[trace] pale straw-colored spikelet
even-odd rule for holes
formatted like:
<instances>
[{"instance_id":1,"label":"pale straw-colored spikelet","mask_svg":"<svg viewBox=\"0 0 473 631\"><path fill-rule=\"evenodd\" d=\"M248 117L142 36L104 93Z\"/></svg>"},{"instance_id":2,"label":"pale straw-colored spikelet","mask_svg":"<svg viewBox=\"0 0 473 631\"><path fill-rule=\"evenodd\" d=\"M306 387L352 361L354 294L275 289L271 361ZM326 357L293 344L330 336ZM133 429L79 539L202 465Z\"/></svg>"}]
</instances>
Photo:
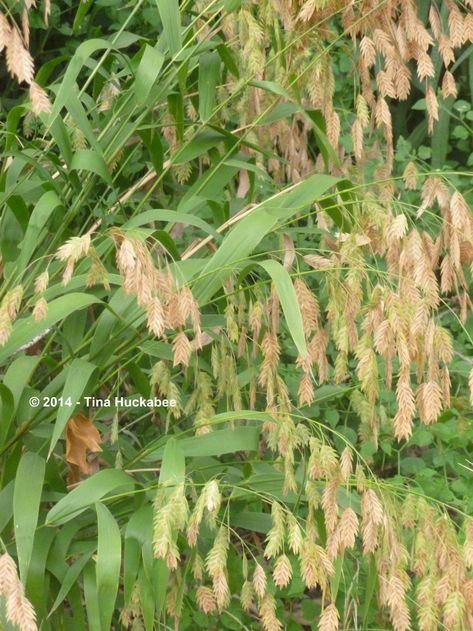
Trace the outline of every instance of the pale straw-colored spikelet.
<instances>
[{"instance_id":1,"label":"pale straw-colored spikelet","mask_svg":"<svg viewBox=\"0 0 473 631\"><path fill-rule=\"evenodd\" d=\"M455 229L460 231L464 230L468 231L470 224L470 210L464 198L460 192L455 191L452 196L450 202L450 209L452 225Z\"/></svg>"},{"instance_id":2,"label":"pale straw-colored spikelet","mask_svg":"<svg viewBox=\"0 0 473 631\"><path fill-rule=\"evenodd\" d=\"M465 16L463 24L463 38L464 42L468 42L473 43L473 13L470 12Z\"/></svg>"},{"instance_id":3,"label":"pale straw-colored spikelet","mask_svg":"<svg viewBox=\"0 0 473 631\"><path fill-rule=\"evenodd\" d=\"M340 469L341 477L343 482L347 483L352 473L353 463L353 453L352 449L347 445L343 450L340 459Z\"/></svg>"},{"instance_id":4,"label":"pale straw-colored spikelet","mask_svg":"<svg viewBox=\"0 0 473 631\"><path fill-rule=\"evenodd\" d=\"M356 109L357 119L361 125L362 129L366 129L369 125L370 119L370 114L369 107L365 99L362 94L359 94L356 99Z\"/></svg>"},{"instance_id":5,"label":"pale straw-colored spikelet","mask_svg":"<svg viewBox=\"0 0 473 631\"><path fill-rule=\"evenodd\" d=\"M7 596L15 587L18 582L18 577L16 565L12 557L7 553L5 553L0 556L0 594Z\"/></svg>"},{"instance_id":6,"label":"pale straw-colored spikelet","mask_svg":"<svg viewBox=\"0 0 473 631\"><path fill-rule=\"evenodd\" d=\"M398 409L394 418L394 429L397 440L401 440L409 438L412 433L414 415L416 410L414 394L410 382L409 370L403 369L399 378L396 389L396 396L398 404Z\"/></svg>"},{"instance_id":7,"label":"pale straw-colored spikelet","mask_svg":"<svg viewBox=\"0 0 473 631\"><path fill-rule=\"evenodd\" d=\"M283 547L285 535L286 523L284 510L278 502L273 502L271 510L272 523L272 527L268 533L266 541L267 541L264 553L264 556L269 559L277 555Z\"/></svg>"},{"instance_id":8,"label":"pale straw-colored spikelet","mask_svg":"<svg viewBox=\"0 0 473 631\"><path fill-rule=\"evenodd\" d=\"M440 385L435 381L430 380L427 383L419 385L417 397L421 420L426 424L430 424L435 423L442 409L442 391Z\"/></svg>"},{"instance_id":9,"label":"pale straw-colored spikelet","mask_svg":"<svg viewBox=\"0 0 473 631\"><path fill-rule=\"evenodd\" d=\"M392 119L390 110L388 105L386 101L383 97L379 97L376 104L375 113L375 119L377 127L379 128L384 126L385 130L388 131L392 129Z\"/></svg>"},{"instance_id":10,"label":"pale straw-colored spikelet","mask_svg":"<svg viewBox=\"0 0 473 631\"><path fill-rule=\"evenodd\" d=\"M378 544L378 531L383 521L384 514L382 506L380 501L374 490L368 489L363 493L361 503L362 519L363 551L366 553L374 551Z\"/></svg>"},{"instance_id":11,"label":"pale straw-colored spikelet","mask_svg":"<svg viewBox=\"0 0 473 631\"><path fill-rule=\"evenodd\" d=\"M215 539L213 546L208 553L206 559L206 570L212 579L213 589L218 610L221 611L228 603L230 595L226 573L227 558L229 541L228 540L228 531L223 525L219 530Z\"/></svg>"},{"instance_id":12,"label":"pale straw-colored spikelet","mask_svg":"<svg viewBox=\"0 0 473 631\"><path fill-rule=\"evenodd\" d=\"M196 593L196 599L197 605L202 612L206 614L212 614L216 612L217 608L215 597L213 592L210 588L201 585L197 588Z\"/></svg>"},{"instance_id":13,"label":"pale straw-colored spikelet","mask_svg":"<svg viewBox=\"0 0 473 631\"><path fill-rule=\"evenodd\" d=\"M44 297L40 297L35 304L33 310L33 316L36 321L40 321L44 320L47 316L48 311L48 307L47 302Z\"/></svg>"},{"instance_id":14,"label":"pale straw-colored spikelet","mask_svg":"<svg viewBox=\"0 0 473 631\"><path fill-rule=\"evenodd\" d=\"M298 392L298 398L299 406L302 407L306 405L310 405L314 399L314 388L312 379L310 375L306 373L302 375L299 385Z\"/></svg>"},{"instance_id":15,"label":"pale straw-colored spikelet","mask_svg":"<svg viewBox=\"0 0 473 631\"><path fill-rule=\"evenodd\" d=\"M456 82L453 74L446 70L442 79L442 93L444 98L446 99L449 97L457 98L458 92Z\"/></svg>"},{"instance_id":16,"label":"pale straw-colored spikelet","mask_svg":"<svg viewBox=\"0 0 473 631\"><path fill-rule=\"evenodd\" d=\"M204 562L201 556L196 552L192 565L192 575L196 581L202 581L203 579L205 567Z\"/></svg>"},{"instance_id":17,"label":"pale straw-colored spikelet","mask_svg":"<svg viewBox=\"0 0 473 631\"><path fill-rule=\"evenodd\" d=\"M126 238L124 238L121 243L117 250L117 265L119 270L125 275L133 271L135 267L137 255L132 241Z\"/></svg>"},{"instance_id":18,"label":"pale straw-colored spikelet","mask_svg":"<svg viewBox=\"0 0 473 631\"><path fill-rule=\"evenodd\" d=\"M182 331L176 335L173 341L173 366L176 366L180 364L186 367L188 366L192 350L190 342L185 333Z\"/></svg>"},{"instance_id":19,"label":"pale straw-colored spikelet","mask_svg":"<svg viewBox=\"0 0 473 631\"><path fill-rule=\"evenodd\" d=\"M334 267L334 263L329 259L325 257L318 255L307 255L303 257L303 258L306 263L315 269L320 269L324 270L330 269Z\"/></svg>"},{"instance_id":20,"label":"pale straw-colored spikelet","mask_svg":"<svg viewBox=\"0 0 473 631\"><path fill-rule=\"evenodd\" d=\"M165 331L165 314L163 306L159 298L154 296L147 304L147 326L149 331L158 337L162 337Z\"/></svg>"},{"instance_id":21,"label":"pale straw-colored spikelet","mask_svg":"<svg viewBox=\"0 0 473 631\"><path fill-rule=\"evenodd\" d=\"M252 582L246 579L242 586L240 597L241 604L244 611L250 611L254 604L254 599L255 591Z\"/></svg>"},{"instance_id":22,"label":"pale straw-colored spikelet","mask_svg":"<svg viewBox=\"0 0 473 631\"><path fill-rule=\"evenodd\" d=\"M12 328L12 323L11 319L8 314L7 310L4 308L0 308L0 346L4 346L8 339L10 335Z\"/></svg>"},{"instance_id":23,"label":"pale straw-colored spikelet","mask_svg":"<svg viewBox=\"0 0 473 631\"><path fill-rule=\"evenodd\" d=\"M26 8L22 10L21 18L22 36L26 48L29 48L30 38L30 29L28 12Z\"/></svg>"},{"instance_id":24,"label":"pale straw-colored spikelet","mask_svg":"<svg viewBox=\"0 0 473 631\"><path fill-rule=\"evenodd\" d=\"M300 558L301 576L308 589L314 588L318 584L323 590L327 583L328 577L332 576L334 571L333 565L325 550L320 546L306 539L304 543L303 548L299 557Z\"/></svg>"},{"instance_id":25,"label":"pale straw-colored spikelet","mask_svg":"<svg viewBox=\"0 0 473 631\"><path fill-rule=\"evenodd\" d=\"M90 234L86 234L80 237L72 237L64 244L58 248L55 256L58 260L63 261L70 260L74 262L78 261L81 257L86 256L89 250L91 242Z\"/></svg>"},{"instance_id":26,"label":"pale straw-colored spikelet","mask_svg":"<svg viewBox=\"0 0 473 631\"><path fill-rule=\"evenodd\" d=\"M188 505L183 484L179 484L171 494L167 500L163 500L162 492L158 491L155 498L154 505L153 528L153 550L154 556L165 560L169 569L176 569L180 558L179 551L175 542L176 534L184 529L187 523L188 513Z\"/></svg>"},{"instance_id":27,"label":"pale straw-colored spikelet","mask_svg":"<svg viewBox=\"0 0 473 631\"><path fill-rule=\"evenodd\" d=\"M267 585L267 581L266 574L262 566L257 562L253 573L252 582L254 589L255 593L260 599L263 598L266 592Z\"/></svg>"},{"instance_id":28,"label":"pale straw-colored spikelet","mask_svg":"<svg viewBox=\"0 0 473 631\"><path fill-rule=\"evenodd\" d=\"M6 615L7 621L18 627L19 631L37 631L36 616L34 609L30 602L26 597L24 592L24 588L18 576L15 563L11 556L6 552L0 556L0 595L4 596L6 600Z\"/></svg>"},{"instance_id":29,"label":"pale straw-colored spikelet","mask_svg":"<svg viewBox=\"0 0 473 631\"><path fill-rule=\"evenodd\" d=\"M458 48L462 46L463 42L463 17L461 13L455 5L451 4L450 11L448 19L449 33L451 43L454 48Z\"/></svg>"},{"instance_id":30,"label":"pale straw-colored spikelet","mask_svg":"<svg viewBox=\"0 0 473 631\"><path fill-rule=\"evenodd\" d=\"M470 611L473 607L473 579L471 578L470 578L464 582L462 592L465 599L466 606Z\"/></svg>"},{"instance_id":31,"label":"pale straw-colored spikelet","mask_svg":"<svg viewBox=\"0 0 473 631\"><path fill-rule=\"evenodd\" d=\"M290 550L295 554L299 554L302 548L303 540L302 531L300 527L296 517L290 512L287 516L287 542Z\"/></svg>"},{"instance_id":32,"label":"pale straw-colored spikelet","mask_svg":"<svg viewBox=\"0 0 473 631\"><path fill-rule=\"evenodd\" d=\"M323 491L321 503L324 514L325 523L328 533L334 531L338 518L338 510L337 495L339 487L339 480L337 476L328 482Z\"/></svg>"},{"instance_id":33,"label":"pale straw-colored spikelet","mask_svg":"<svg viewBox=\"0 0 473 631\"><path fill-rule=\"evenodd\" d=\"M259 613L264 631L280 631L283 627L276 615L276 602L273 595L269 592L266 592L261 602L259 609Z\"/></svg>"},{"instance_id":34,"label":"pale straw-colored spikelet","mask_svg":"<svg viewBox=\"0 0 473 631\"><path fill-rule=\"evenodd\" d=\"M421 53L417 60L417 73L419 80L423 81L427 78L433 78L435 75L435 69L429 53Z\"/></svg>"},{"instance_id":35,"label":"pale straw-colored spikelet","mask_svg":"<svg viewBox=\"0 0 473 631\"><path fill-rule=\"evenodd\" d=\"M361 161L363 157L363 129L361 121L357 118L356 118L351 128L351 134L353 145L353 150L355 157L358 161Z\"/></svg>"},{"instance_id":36,"label":"pale straw-colored spikelet","mask_svg":"<svg viewBox=\"0 0 473 631\"><path fill-rule=\"evenodd\" d=\"M388 585L386 586L387 594L387 601L390 611L390 617L395 631L407 631L411 628L410 623L410 615L406 600L406 587L402 579L399 576L395 575L390 578Z\"/></svg>"},{"instance_id":37,"label":"pale straw-colored spikelet","mask_svg":"<svg viewBox=\"0 0 473 631\"><path fill-rule=\"evenodd\" d=\"M17 28L13 27L5 45L7 69L13 77L16 77L19 83L24 82L31 84L34 79L34 62L29 52L25 47L21 36Z\"/></svg>"},{"instance_id":38,"label":"pale straw-colored spikelet","mask_svg":"<svg viewBox=\"0 0 473 631\"><path fill-rule=\"evenodd\" d=\"M339 535L339 541L341 549L350 548L354 547L359 528L358 518L355 512L352 508L348 508L343 511L337 528Z\"/></svg>"},{"instance_id":39,"label":"pale straw-colored spikelet","mask_svg":"<svg viewBox=\"0 0 473 631\"><path fill-rule=\"evenodd\" d=\"M3 299L1 304L3 309L5 308L9 316L12 321L16 319L21 303L24 291L22 285L18 285L8 292Z\"/></svg>"},{"instance_id":40,"label":"pale straw-colored spikelet","mask_svg":"<svg viewBox=\"0 0 473 631\"><path fill-rule=\"evenodd\" d=\"M364 63L367 68L373 66L376 60L376 49L374 44L372 40L368 36L364 36L360 43L360 49L362 58Z\"/></svg>"},{"instance_id":41,"label":"pale straw-colored spikelet","mask_svg":"<svg viewBox=\"0 0 473 631\"><path fill-rule=\"evenodd\" d=\"M16 625L20 631L37 631L36 616L35 611L30 601L26 598L22 584L18 583L17 585L7 597L6 612L7 620Z\"/></svg>"},{"instance_id":42,"label":"pale straw-colored spikelet","mask_svg":"<svg viewBox=\"0 0 473 631\"><path fill-rule=\"evenodd\" d=\"M46 26L48 26L49 21L49 17L51 13L51 0L44 0L44 21Z\"/></svg>"},{"instance_id":43,"label":"pale straw-colored spikelet","mask_svg":"<svg viewBox=\"0 0 473 631\"><path fill-rule=\"evenodd\" d=\"M283 554L276 559L272 576L275 584L279 589L283 589L291 582L292 576L292 566L290 561L288 557Z\"/></svg>"},{"instance_id":44,"label":"pale straw-colored spikelet","mask_svg":"<svg viewBox=\"0 0 473 631\"><path fill-rule=\"evenodd\" d=\"M434 598L436 577L433 573L423 576L417 585L416 590L417 616L419 627L421 631L434 631L438 628L439 612L439 607Z\"/></svg>"},{"instance_id":45,"label":"pale straw-colored spikelet","mask_svg":"<svg viewBox=\"0 0 473 631\"><path fill-rule=\"evenodd\" d=\"M432 131L433 133L434 123L439 120L439 114L437 97L435 92L431 85L429 84L426 91L426 102L428 117L428 130L431 135Z\"/></svg>"},{"instance_id":46,"label":"pale straw-colored spikelet","mask_svg":"<svg viewBox=\"0 0 473 631\"><path fill-rule=\"evenodd\" d=\"M305 335L308 336L319 328L319 321L320 311L317 299L308 286L302 279L298 278L294 281L294 287L297 299L301 312Z\"/></svg>"},{"instance_id":47,"label":"pale straw-colored spikelet","mask_svg":"<svg viewBox=\"0 0 473 631\"><path fill-rule=\"evenodd\" d=\"M11 35L11 27L5 15L0 11L0 52L2 52L9 42Z\"/></svg>"},{"instance_id":48,"label":"pale straw-colored spikelet","mask_svg":"<svg viewBox=\"0 0 473 631\"><path fill-rule=\"evenodd\" d=\"M339 613L334 603L332 603L324 608L321 614L318 627L318 631L337 631L339 628Z\"/></svg>"},{"instance_id":49,"label":"pale straw-colored spikelet","mask_svg":"<svg viewBox=\"0 0 473 631\"><path fill-rule=\"evenodd\" d=\"M35 293L41 293L45 291L48 285L49 281L49 275L47 271L46 271L42 273L35 279L34 286Z\"/></svg>"},{"instance_id":50,"label":"pale straw-colored spikelet","mask_svg":"<svg viewBox=\"0 0 473 631\"><path fill-rule=\"evenodd\" d=\"M473 518L467 518L464 523L465 535L465 539L463 547L463 555L465 563L468 568L473 569Z\"/></svg>"},{"instance_id":51,"label":"pale straw-colored spikelet","mask_svg":"<svg viewBox=\"0 0 473 631\"><path fill-rule=\"evenodd\" d=\"M31 103L31 108L34 114L37 116L42 113L50 113L52 107L47 94L45 90L34 81L32 81L30 85L29 92Z\"/></svg>"},{"instance_id":52,"label":"pale straw-colored spikelet","mask_svg":"<svg viewBox=\"0 0 473 631\"><path fill-rule=\"evenodd\" d=\"M398 240L403 238L407 234L408 228L407 217L401 213L395 217L388 229L387 234L387 239L393 239Z\"/></svg>"},{"instance_id":53,"label":"pale straw-colored spikelet","mask_svg":"<svg viewBox=\"0 0 473 631\"><path fill-rule=\"evenodd\" d=\"M454 591L448 595L443 608L443 621L445 628L454 631L459 631L465 628L463 623L465 612L465 600L463 594L459 591Z\"/></svg>"},{"instance_id":54,"label":"pale straw-colored spikelet","mask_svg":"<svg viewBox=\"0 0 473 631\"><path fill-rule=\"evenodd\" d=\"M387 72L382 70L377 73L376 78L377 85L381 95L384 97L389 97L396 98L396 92L393 81L393 77Z\"/></svg>"}]
</instances>

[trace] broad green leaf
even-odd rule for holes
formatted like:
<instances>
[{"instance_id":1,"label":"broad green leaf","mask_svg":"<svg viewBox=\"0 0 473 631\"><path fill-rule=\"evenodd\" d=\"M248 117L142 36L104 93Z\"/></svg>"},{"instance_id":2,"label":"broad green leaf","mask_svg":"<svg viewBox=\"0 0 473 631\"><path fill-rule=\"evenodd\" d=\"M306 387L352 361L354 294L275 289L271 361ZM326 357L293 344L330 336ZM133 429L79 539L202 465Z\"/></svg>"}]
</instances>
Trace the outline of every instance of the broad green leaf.
<instances>
[{"instance_id":1,"label":"broad green leaf","mask_svg":"<svg viewBox=\"0 0 473 631\"><path fill-rule=\"evenodd\" d=\"M259 208L258 212L253 213L241 220L236 225L227 235L219 248L202 271L200 277L197 281L193 290L197 300L202 305L208 301L223 282L234 272L236 267L246 261L246 257L251 253L264 237L268 233L277 225L277 218Z\"/></svg>"},{"instance_id":2,"label":"broad green leaf","mask_svg":"<svg viewBox=\"0 0 473 631\"><path fill-rule=\"evenodd\" d=\"M92 556L92 552L80 556L73 564L68 567L67 571L61 583L61 585L56 598L50 610L50 614L54 612L64 600L67 596L72 587L77 581L82 571L86 564Z\"/></svg>"},{"instance_id":3,"label":"broad green leaf","mask_svg":"<svg viewBox=\"0 0 473 631\"><path fill-rule=\"evenodd\" d=\"M223 142L225 136L219 132L212 129L205 129L197 133L187 142L180 148L176 152L173 158L173 162L177 165L184 164L208 152L209 150Z\"/></svg>"},{"instance_id":4,"label":"broad green leaf","mask_svg":"<svg viewBox=\"0 0 473 631\"><path fill-rule=\"evenodd\" d=\"M199 59L199 79L198 83L199 99L199 112L200 118L203 122L207 122L211 118L215 102L216 89L219 78L220 64L220 57L217 52L209 52L201 55Z\"/></svg>"},{"instance_id":5,"label":"broad green leaf","mask_svg":"<svg viewBox=\"0 0 473 631\"><path fill-rule=\"evenodd\" d=\"M259 80L254 80L250 82L250 85L263 89L270 92L274 94L285 98L291 101L291 95L287 91L287 90L277 83L273 81Z\"/></svg>"},{"instance_id":6,"label":"broad green leaf","mask_svg":"<svg viewBox=\"0 0 473 631\"><path fill-rule=\"evenodd\" d=\"M87 612L88 624L88 631L103 631L101 624L101 617L95 570L93 561L90 561L84 568L83 576L84 598Z\"/></svg>"},{"instance_id":7,"label":"broad green leaf","mask_svg":"<svg viewBox=\"0 0 473 631\"><path fill-rule=\"evenodd\" d=\"M132 478L120 469L105 469L93 475L82 482L59 501L48 513L46 519L46 525L58 525L63 524L73 519L89 507L108 495L119 492L126 493L132 491L134 487L134 482Z\"/></svg>"},{"instance_id":8,"label":"broad green leaf","mask_svg":"<svg viewBox=\"0 0 473 631\"><path fill-rule=\"evenodd\" d=\"M100 606L100 615L102 631L109 631L115 606L119 583L120 568L121 562L121 537L119 528L111 512L102 503L97 503L96 507L98 522L98 541L96 575L97 588Z\"/></svg>"},{"instance_id":9,"label":"broad green leaf","mask_svg":"<svg viewBox=\"0 0 473 631\"><path fill-rule=\"evenodd\" d=\"M99 50L107 50L120 47L119 41L112 43L106 40L97 38L88 40L79 45L74 54L69 64L54 102L49 121L50 126L65 104L72 90L76 90L76 80L82 68L93 54Z\"/></svg>"},{"instance_id":10,"label":"broad green leaf","mask_svg":"<svg viewBox=\"0 0 473 631\"><path fill-rule=\"evenodd\" d=\"M49 576L46 570L46 565L52 544L56 536L53 529L37 529L34 540L34 544L30 561L28 573L28 581L26 587L27 594L29 599L35 608L38 617L46 619L48 614L48 604L44 597L47 590L46 586L49 580ZM47 623L42 625L46 631L52 631Z\"/></svg>"},{"instance_id":11,"label":"broad green leaf","mask_svg":"<svg viewBox=\"0 0 473 631\"><path fill-rule=\"evenodd\" d=\"M129 605L140 566L141 558L141 544L135 539L127 536L124 543L124 559L123 576L124 598L125 606Z\"/></svg>"},{"instance_id":12,"label":"broad green leaf","mask_svg":"<svg viewBox=\"0 0 473 631\"><path fill-rule=\"evenodd\" d=\"M13 513L16 543L21 581L26 585L29 565L33 548L34 538L37 524L45 471L45 460L33 452L27 452L22 456L17 470L13 498Z\"/></svg>"},{"instance_id":13,"label":"broad green leaf","mask_svg":"<svg viewBox=\"0 0 473 631\"><path fill-rule=\"evenodd\" d=\"M85 171L98 175L108 184L112 187L112 179L109 171L102 156L94 150L90 149L84 149L74 153L70 166L70 170Z\"/></svg>"},{"instance_id":14,"label":"broad green leaf","mask_svg":"<svg viewBox=\"0 0 473 631\"><path fill-rule=\"evenodd\" d=\"M143 212L127 221L123 226L124 229L129 228L138 227L153 221L159 221L188 224L202 229L206 233L218 238L218 234L212 226L200 218L194 215L176 211L164 209L154 209Z\"/></svg>"},{"instance_id":15,"label":"broad green leaf","mask_svg":"<svg viewBox=\"0 0 473 631\"><path fill-rule=\"evenodd\" d=\"M165 40L170 52L173 56L180 52L182 45L181 25L179 4L178 0L160 0L157 4L158 9L162 21Z\"/></svg>"},{"instance_id":16,"label":"broad green leaf","mask_svg":"<svg viewBox=\"0 0 473 631\"><path fill-rule=\"evenodd\" d=\"M41 241L41 232L44 231L48 220L52 213L58 206L62 205L62 202L54 191L46 191L36 204L30 216L27 229L23 240L20 245L20 255L17 261L17 271L22 272L29 262L33 253Z\"/></svg>"},{"instance_id":17,"label":"broad green leaf","mask_svg":"<svg viewBox=\"0 0 473 631\"><path fill-rule=\"evenodd\" d=\"M320 175L315 175L277 194L253 208L251 212L234 226L227 235L218 249L203 270L194 287L194 293L200 304L204 304L211 298L221 285L247 258L268 233L272 231L281 221L286 220L298 211L308 206L321 197L338 179L330 176Z\"/></svg>"},{"instance_id":18,"label":"broad green leaf","mask_svg":"<svg viewBox=\"0 0 473 631\"><path fill-rule=\"evenodd\" d=\"M264 534L268 533L272 526L272 521L271 516L267 513L256 512L245 510L236 513L232 512L230 516L231 525L234 527L243 528L250 531Z\"/></svg>"},{"instance_id":19,"label":"broad green leaf","mask_svg":"<svg viewBox=\"0 0 473 631\"><path fill-rule=\"evenodd\" d=\"M219 456L240 451L257 451L260 432L260 427L243 426L232 429L216 430L203 435L184 438L175 441L178 445L183 454L187 457L198 457ZM166 452L167 446L157 450L146 456L145 461L156 460L160 460Z\"/></svg>"},{"instance_id":20,"label":"broad green leaf","mask_svg":"<svg viewBox=\"0 0 473 631\"><path fill-rule=\"evenodd\" d=\"M164 57L160 51L146 44L144 51L137 70L135 81L135 96L139 105L145 105L147 101L154 84L158 77L164 61Z\"/></svg>"},{"instance_id":21,"label":"broad green leaf","mask_svg":"<svg viewBox=\"0 0 473 631\"><path fill-rule=\"evenodd\" d=\"M22 347L47 331L58 322L66 317L71 313L95 303L100 303L99 299L92 295L81 293L72 293L60 297L48 304L48 314L46 318L38 323L32 315L17 321L13 326L13 330L7 342L0 350L0 364L10 357Z\"/></svg>"},{"instance_id":22,"label":"broad green leaf","mask_svg":"<svg viewBox=\"0 0 473 631\"><path fill-rule=\"evenodd\" d=\"M138 577L138 581L140 596L140 605L143 616L145 631L154 631L155 628L154 623L155 616L156 594L154 593L153 586L146 574L144 567L141 566ZM163 583L160 588L160 592L166 593L169 576L169 571L164 561L160 560L160 563L164 564L165 572Z\"/></svg>"},{"instance_id":23,"label":"broad green leaf","mask_svg":"<svg viewBox=\"0 0 473 631\"><path fill-rule=\"evenodd\" d=\"M288 272L279 262L272 260L258 263L271 277L276 288L289 331L297 348L299 355L303 357L307 355L307 350L303 326L302 316L292 281Z\"/></svg>"},{"instance_id":24,"label":"broad green leaf","mask_svg":"<svg viewBox=\"0 0 473 631\"><path fill-rule=\"evenodd\" d=\"M172 437L167 440L162 457L162 464L160 472L159 481L160 485L172 482L174 486L184 481L185 473L185 454L179 441Z\"/></svg>"},{"instance_id":25,"label":"broad green leaf","mask_svg":"<svg viewBox=\"0 0 473 631\"><path fill-rule=\"evenodd\" d=\"M59 407L49 449L49 454L51 454L67 423L73 414L75 409L82 404L81 398L85 390L90 378L97 367L93 364L79 358L75 358L72 362L67 371L67 375L62 395L64 401L71 399L72 406L64 405Z\"/></svg>"}]
</instances>

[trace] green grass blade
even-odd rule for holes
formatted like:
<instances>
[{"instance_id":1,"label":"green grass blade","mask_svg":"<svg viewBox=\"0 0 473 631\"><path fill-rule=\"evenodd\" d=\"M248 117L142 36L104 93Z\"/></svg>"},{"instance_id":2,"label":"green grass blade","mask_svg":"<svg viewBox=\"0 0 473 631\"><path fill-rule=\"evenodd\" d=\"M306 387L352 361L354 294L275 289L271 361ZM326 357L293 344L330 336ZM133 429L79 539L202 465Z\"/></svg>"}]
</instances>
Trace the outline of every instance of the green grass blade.
<instances>
[{"instance_id":1,"label":"green grass blade","mask_svg":"<svg viewBox=\"0 0 473 631\"><path fill-rule=\"evenodd\" d=\"M100 609L100 615L102 631L109 631L115 606L119 583L119 578L121 562L121 537L119 528L115 519L108 509L103 504L97 503L96 507L98 522L98 542L96 575L97 587Z\"/></svg>"},{"instance_id":2,"label":"green grass blade","mask_svg":"<svg viewBox=\"0 0 473 631\"><path fill-rule=\"evenodd\" d=\"M33 452L27 452L22 456L17 470L13 498L13 512L16 543L21 581L26 585L29 565L33 549L35 532L37 524L42 491L45 471L45 460Z\"/></svg>"},{"instance_id":3,"label":"green grass blade","mask_svg":"<svg viewBox=\"0 0 473 631\"><path fill-rule=\"evenodd\" d=\"M159 0L157 4L163 26L164 37L170 52L174 56L179 52L182 46L182 41L181 26L179 4L178 0Z\"/></svg>"},{"instance_id":4,"label":"green grass blade","mask_svg":"<svg viewBox=\"0 0 473 631\"><path fill-rule=\"evenodd\" d=\"M258 263L272 278L278 294L289 331L297 348L299 354L303 357L307 354L307 350L303 326L302 316L292 281L288 272L279 262L272 260Z\"/></svg>"}]
</instances>

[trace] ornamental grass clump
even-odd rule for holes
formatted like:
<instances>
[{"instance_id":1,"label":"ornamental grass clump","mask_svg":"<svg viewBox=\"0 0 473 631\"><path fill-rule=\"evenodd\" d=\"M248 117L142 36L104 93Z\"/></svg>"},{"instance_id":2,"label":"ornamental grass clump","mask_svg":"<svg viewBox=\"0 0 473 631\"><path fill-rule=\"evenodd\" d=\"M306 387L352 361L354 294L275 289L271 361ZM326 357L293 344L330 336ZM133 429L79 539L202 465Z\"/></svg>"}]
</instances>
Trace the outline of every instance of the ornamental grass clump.
<instances>
[{"instance_id":1,"label":"ornamental grass clump","mask_svg":"<svg viewBox=\"0 0 473 631\"><path fill-rule=\"evenodd\" d=\"M351 1L225 0L56 3L23 1L2 3L0 17L2 162L0 166L0 413L0 628L23 631L235 629L473 631L472 352L473 197L471 191L473 2ZM175 403L150 407L153 397Z\"/></svg>"}]
</instances>

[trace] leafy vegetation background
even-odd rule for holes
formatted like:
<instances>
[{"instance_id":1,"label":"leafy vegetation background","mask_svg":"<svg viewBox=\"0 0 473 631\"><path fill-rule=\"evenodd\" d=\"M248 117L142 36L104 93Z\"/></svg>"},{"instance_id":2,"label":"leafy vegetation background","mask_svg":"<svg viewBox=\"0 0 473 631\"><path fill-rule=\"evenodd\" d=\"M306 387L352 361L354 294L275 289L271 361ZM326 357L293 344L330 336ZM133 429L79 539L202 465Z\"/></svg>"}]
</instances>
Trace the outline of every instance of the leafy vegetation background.
<instances>
[{"instance_id":1,"label":"leafy vegetation background","mask_svg":"<svg viewBox=\"0 0 473 631\"><path fill-rule=\"evenodd\" d=\"M277 0L250 1L96 0L33 3L13 0L0 3L1 249L0 359L1 368L0 623L5 630L214 629L334 629L473 630L473 466L472 221L473 19L472 2ZM85 396L114 401L114 397L174 399L176 408L86 406Z\"/></svg>"}]
</instances>

